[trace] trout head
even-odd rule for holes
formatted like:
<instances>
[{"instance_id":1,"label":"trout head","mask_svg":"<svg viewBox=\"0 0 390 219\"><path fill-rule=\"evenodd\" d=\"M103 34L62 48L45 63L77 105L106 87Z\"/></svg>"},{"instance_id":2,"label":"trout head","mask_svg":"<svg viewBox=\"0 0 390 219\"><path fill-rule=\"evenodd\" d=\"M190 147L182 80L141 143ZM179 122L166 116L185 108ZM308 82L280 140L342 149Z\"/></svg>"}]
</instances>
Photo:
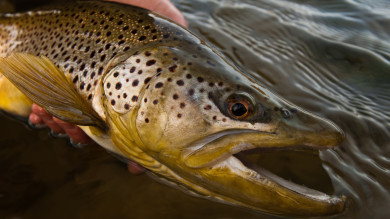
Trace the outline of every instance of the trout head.
<instances>
[{"instance_id":1,"label":"trout head","mask_svg":"<svg viewBox=\"0 0 390 219\"><path fill-rule=\"evenodd\" d=\"M114 118L111 126L121 130L116 136L125 136L120 142L123 153L135 147L148 157L148 165L139 159L135 160L171 182L199 195L223 202L281 215L307 216L328 215L341 212L344 207L344 198L333 197L317 191L297 185L258 167L246 165L235 155L240 152L256 148L260 154L262 149L276 148L290 150L296 147L307 147L317 149L327 149L337 146L343 139L343 132L330 121L312 114L288 102L242 73L206 46L175 48L167 46L136 51L132 56L110 71L103 82L106 97L105 104L108 108L109 115ZM127 153L129 158L134 159L132 153ZM118 80L124 83L118 84Z\"/></svg>"}]
</instances>

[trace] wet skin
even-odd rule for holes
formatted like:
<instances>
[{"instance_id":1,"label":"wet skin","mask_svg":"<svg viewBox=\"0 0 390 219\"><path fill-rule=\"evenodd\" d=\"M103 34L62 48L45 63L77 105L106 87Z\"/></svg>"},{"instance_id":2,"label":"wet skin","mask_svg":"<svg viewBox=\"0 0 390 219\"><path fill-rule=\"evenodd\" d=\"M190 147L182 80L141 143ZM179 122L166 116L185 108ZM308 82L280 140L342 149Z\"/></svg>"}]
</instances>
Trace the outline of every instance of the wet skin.
<instances>
[{"instance_id":1,"label":"wet skin","mask_svg":"<svg viewBox=\"0 0 390 219\"><path fill-rule=\"evenodd\" d=\"M51 129L54 133L59 134L67 134L72 141L73 142L83 144L89 144L93 142L93 140L81 130L78 126L61 120L48 114L44 109L37 105L33 103L31 114L29 115L29 119L31 123L37 126L43 126L45 125ZM170 18L185 27L188 27L188 24L183 15L169 0L112 0L110 1L133 5L155 11L165 16ZM130 173L135 174L140 174L146 171L141 165L131 161L129 161L127 166Z\"/></svg>"}]
</instances>

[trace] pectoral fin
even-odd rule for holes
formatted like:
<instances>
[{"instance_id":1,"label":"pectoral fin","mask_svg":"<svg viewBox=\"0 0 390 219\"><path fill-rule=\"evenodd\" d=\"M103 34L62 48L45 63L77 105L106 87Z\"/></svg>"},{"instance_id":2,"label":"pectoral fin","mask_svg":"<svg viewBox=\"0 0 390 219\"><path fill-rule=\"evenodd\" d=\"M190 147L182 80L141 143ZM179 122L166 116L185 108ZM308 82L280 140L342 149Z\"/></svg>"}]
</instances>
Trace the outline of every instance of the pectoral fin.
<instances>
[{"instance_id":1,"label":"pectoral fin","mask_svg":"<svg viewBox=\"0 0 390 219\"><path fill-rule=\"evenodd\" d=\"M0 72L5 76L22 92L34 102L41 106L48 112L54 116L62 120L79 125L90 126L105 127L104 123L89 103L82 98L61 69L60 69L50 60L43 56L40 57L28 54L20 53L15 53L8 57L0 59Z\"/></svg>"}]
</instances>

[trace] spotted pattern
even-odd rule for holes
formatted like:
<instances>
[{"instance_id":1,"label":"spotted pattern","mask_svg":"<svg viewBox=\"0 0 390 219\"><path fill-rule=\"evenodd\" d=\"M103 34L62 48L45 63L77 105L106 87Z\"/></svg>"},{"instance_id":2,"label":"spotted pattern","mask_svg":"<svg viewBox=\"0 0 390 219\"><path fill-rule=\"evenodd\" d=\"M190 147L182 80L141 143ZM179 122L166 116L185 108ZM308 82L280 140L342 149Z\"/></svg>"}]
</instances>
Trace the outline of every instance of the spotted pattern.
<instances>
[{"instance_id":1,"label":"spotted pattern","mask_svg":"<svg viewBox=\"0 0 390 219\"><path fill-rule=\"evenodd\" d=\"M106 98L116 112L120 113L124 113L132 109L136 105L139 100L141 100L139 96L142 90L148 85L152 78L158 77L156 75L160 72L163 67L161 62L158 62L155 56L158 56L158 51L148 51L138 52L131 56L125 61L111 70L104 80L104 89ZM154 86L157 88L163 88L163 82L159 82Z\"/></svg>"},{"instance_id":2,"label":"spotted pattern","mask_svg":"<svg viewBox=\"0 0 390 219\"><path fill-rule=\"evenodd\" d=\"M152 16L148 16L149 11L126 5L120 5L107 2L92 2L78 2L57 7L53 9L42 9L25 13L7 14L0 17L0 57L5 57L14 52L23 52L38 55L43 55L49 58L59 67L63 69L65 73L71 80L76 88L85 99L91 101L100 79L105 72L106 65L116 56L132 50L136 47L145 45L152 42L166 42L184 40L183 36L176 26L167 26L161 22L156 21ZM151 60L146 65L153 65L155 60Z\"/></svg>"},{"instance_id":3,"label":"spotted pattern","mask_svg":"<svg viewBox=\"0 0 390 219\"><path fill-rule=\"evenodd\" d=\"M222 123L230 120L219 112L217 107L210 98L209 94L216 91L230 92L235 89L231 87L225 82L215 78L213 74L207 73L208 69L217 69L221 60L215 60L215 53L198 39L154 14L150 17L148 11L142 9L105 2L77 2L61 8L42 10L19 14L7 14L0 18L0 57L5 57L14 52L22 52L46 56L65 72L81 95L87 100L92 102L97 87L103 78L104 95L107 99L107 103L118 113L125 113L132 109L139 103L141 112L139 122L150 125L159 118L154 112L162 108L173 115L169 118L175 121L183 121L191 117L188 110L196 107L205 112L205 120ZM128 59L108 69L108 64L115 58L129 53ZM200 103L193 105L191 101L197 101L201 99ZM177 51L185 51L183 54ZM198 70L203 68L205 72Z\"/></svg>"}]
</instances>

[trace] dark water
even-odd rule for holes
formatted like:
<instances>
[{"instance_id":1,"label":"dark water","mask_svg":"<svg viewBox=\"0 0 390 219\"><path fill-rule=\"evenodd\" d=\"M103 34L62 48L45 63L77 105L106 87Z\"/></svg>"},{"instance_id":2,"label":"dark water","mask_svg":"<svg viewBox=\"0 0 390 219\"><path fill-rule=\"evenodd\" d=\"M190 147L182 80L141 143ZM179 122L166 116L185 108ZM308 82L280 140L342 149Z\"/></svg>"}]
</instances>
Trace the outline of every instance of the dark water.
<instances>
[{"instance_id":1,"label":"dark water","mask_svg":"<svg viewBox=\"0 0 390 219\"><path fill-rule=\"evenodd\" d=\"M259 164L288 179L331 194L348 196L349 201L346 211L335 218L387 218L390 213L390 19L390 0L362 0L294 1L270 0L266 1L234 0L174 0L175 4L183 11L190 24L190 29L212 43L239 67L262 83L267 85L287 99L317 114L332 120L345 131L346 139L337 149L318 153L305 151L291 152L271 152L253 156ZM47 130L30 130L20 123L1 116L0 155L0 218L7 218L274 218L270 216L189 196L177 190L161 185L145 175L137 176L130 175L122 164L95 144L81 149L71 148L65 139L54 139L47 135ZM20 9L32 6L17 1L15 6Z\"/></svg>"}]
</instances>

